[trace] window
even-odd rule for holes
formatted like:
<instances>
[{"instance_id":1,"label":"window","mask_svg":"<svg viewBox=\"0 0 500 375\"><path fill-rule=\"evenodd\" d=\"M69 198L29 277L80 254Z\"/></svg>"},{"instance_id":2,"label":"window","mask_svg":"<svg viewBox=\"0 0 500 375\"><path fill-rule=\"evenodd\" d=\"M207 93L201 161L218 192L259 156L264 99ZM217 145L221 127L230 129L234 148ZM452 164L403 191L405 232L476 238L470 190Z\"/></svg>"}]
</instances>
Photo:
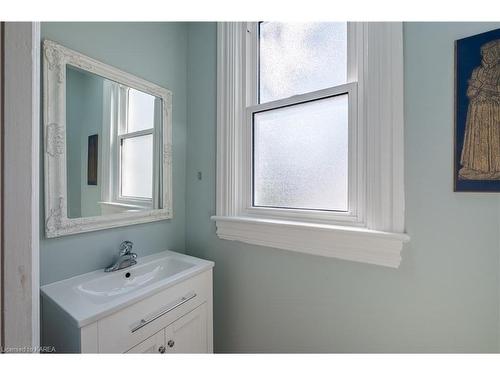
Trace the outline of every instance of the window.
<instances>
[{"instance_id":1,"label":"window","mask_svg":"<svg viewBox=\"0 0 500 375\"><path fill-rule=\"evenodd\" d=\"M258 93L257 104L247 108L251 123L252 139L252 209L261 207L294 210L297 216L303 210L345 213L349 213L348 188L348 159L349 127L355 127L355 118L349 119L349 97L355 90L355 86L347 83L347 23L292 23L262 22L257 25L257 77ZM277 211L266 210L265 214L277 215ZM308 213L304 212L303 218L307 218Z\"/></svg>"},{"instance_id":2,"label":"window","mask_svg":"<svg viewBox=\"0 0 500 375\"><path fill-rule=\"evenodd\" d=\"M119 190L117 195L119 200L152 202L153 186L153 143L155 104L155 97L131 88L122 88L121 92L122 96L120 101L122 106L122 121L119 121L119 130L117 136L117 144L120 146L118 166L120 179Z\"/></svg>"},{"instance_id":3,"label":"window","mask_svg":"<svg viewBox=\"0 0 500 375\"><path fill-rule=\"evenodd\" d=\"M107 206L115 206L114 210L131 211L162 206L159 182L163 178L159 163L155 162L155 149L160 148L161 130L160 124L156 124L160 119L161 99L130 87L107 81L105 85L106 98L111 98L105 101L105 106L103 126L104 142L110 145L110 151L102 154L107 165L103 173L102 205Z\"/></svg>"},{"instance_id":4,"label":"window","mask_svg":"<svg viewBox=\"0 0 500 375\"><path fill-rule=\"evenodd\" d=\"M403 80L402 23L295 23L262 22L258 23L218 23L218 71L217 214L213 217L217 225L217 235L221 238L301 252L395 267L400 265L402 244L410 239L404 232L403 152Z\"/></svg>"},{"instance_id":5,"label":"window","mask_svg":"<svg viewBox=\"0 0 500 375\"><path fill-rule=\"evenodd\" d=\"M245 94L246 105L242 110L247 120L242 129L245 139L242 146L245 164L241 166L244 174L242 197L246 202L240 213L257 217L300 221L358 225L362 214L357 204L360 192L357 185L359 164L356 160L357 147L357 85L353 58L348 55L348 24L344 22L322 23L295 23L262 22L246 24L247 33L245 83L249 89Z\"/></svg>"}]
</instances>

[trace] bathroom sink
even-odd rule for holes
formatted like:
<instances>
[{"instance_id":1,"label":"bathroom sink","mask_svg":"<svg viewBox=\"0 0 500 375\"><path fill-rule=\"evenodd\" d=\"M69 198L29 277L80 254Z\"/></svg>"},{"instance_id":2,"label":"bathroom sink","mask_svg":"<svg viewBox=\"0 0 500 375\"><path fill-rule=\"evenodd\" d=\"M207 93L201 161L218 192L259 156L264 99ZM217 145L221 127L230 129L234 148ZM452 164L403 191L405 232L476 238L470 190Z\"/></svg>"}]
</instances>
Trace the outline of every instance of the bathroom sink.
<instances>
[{"instance_id":1,"label":"bathroom sink","mask_svg":"<svg viewBox=\"0 0 500 375\"><path fill-rule=\"evenodd\" d=\"M192 267L194 264L172 257L168 257L155 260L142 265L139 264L135 266L98 277L82 283L76 286L76 291L86 297L97 303L105 303L126 294L131 293L142 288L173 276Z\"/></svg>"},{"instance_id":2,"label":"bathroom sink","mask_svg":"<svg viewBox=\"0 0 500 375\"><path fill-rule=\"evenodd\" d=\"M154 294L160 289L169 287L206 270L214 266L212 262L170 251L166 251L152 255L138 258L136 265L114 272L106 273L102 270L95 271L40 287L42 294L58 305L72 317L79 327L89 324L130 304Z\"/></svg>"}]
</instances>

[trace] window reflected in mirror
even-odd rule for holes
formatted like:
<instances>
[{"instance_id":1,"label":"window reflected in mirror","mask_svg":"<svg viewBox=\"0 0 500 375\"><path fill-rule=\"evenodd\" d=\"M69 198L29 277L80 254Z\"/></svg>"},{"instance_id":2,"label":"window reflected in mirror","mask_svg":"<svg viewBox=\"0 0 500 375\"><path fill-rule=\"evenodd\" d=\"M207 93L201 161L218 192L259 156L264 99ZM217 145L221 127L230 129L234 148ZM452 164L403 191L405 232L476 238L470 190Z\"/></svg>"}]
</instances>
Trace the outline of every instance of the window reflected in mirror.
<instances>
[{"instance_id":1,"label":"window reflected in mirror","mask_svg":"<svg viewBox=\"0 0 500 375\"><path fill-rule=\"evenodd\" d=\"M68 218L88 217L158 208L162 208L162 167L161 163L162 147L162 99L144 92L67 64L66 69L66 137L68 212Z\"/></svg>"}]
</instances>

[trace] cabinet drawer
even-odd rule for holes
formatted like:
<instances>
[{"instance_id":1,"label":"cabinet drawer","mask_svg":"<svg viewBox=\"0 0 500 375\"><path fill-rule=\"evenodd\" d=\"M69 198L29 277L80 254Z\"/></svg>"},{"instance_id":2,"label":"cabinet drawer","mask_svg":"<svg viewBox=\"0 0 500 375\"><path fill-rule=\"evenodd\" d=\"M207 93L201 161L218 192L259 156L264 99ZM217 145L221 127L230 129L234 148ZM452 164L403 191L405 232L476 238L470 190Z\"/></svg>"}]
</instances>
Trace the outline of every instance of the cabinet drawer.
<instances>
[{"instance_id":1,"label":"cabinet drawer","mask_svg":"<svg viewBox=\"0 0 500 375\"><path fill-rule=\"evenodd\" d=\"M211 270L200 274L162 291L98 321L98 333L99 353L121 353L126 351L138 344L205 302L211 298Z\"/></svg>"}]
</instances>

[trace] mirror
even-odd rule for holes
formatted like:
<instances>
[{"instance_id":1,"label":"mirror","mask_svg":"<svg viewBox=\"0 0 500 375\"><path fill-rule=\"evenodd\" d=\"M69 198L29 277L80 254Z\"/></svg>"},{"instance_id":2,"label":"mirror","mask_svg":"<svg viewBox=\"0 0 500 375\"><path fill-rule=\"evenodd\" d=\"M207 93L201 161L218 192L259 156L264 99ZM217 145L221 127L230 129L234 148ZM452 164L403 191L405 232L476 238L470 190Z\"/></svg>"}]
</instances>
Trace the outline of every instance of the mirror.
<instances>
[{"instance_id":1,"label":"mirror","mask_svg":"<svg viewBox=\"0 0 500 375\"><path fill-rule=\"evenodd\" d=\"M167 90L48 40L44 42L44 93L45 169L46 233L49 237L171 218L171 93Z\"/></svg>"},{"instance_id":2,"label":"mirror","mask_svg":"<svg viewBox=\"0 0 500 375\"><path fill-rule=\"evenodd\" d=\"M124 212L131 212L161 207L160 187L159 154L160 145L155 143L161 136L161 99L155 96L70 65L66 65L66 120L67 194L68 198L67 213L69 218L88 217Z\"/></svg>"}]
</instances>

